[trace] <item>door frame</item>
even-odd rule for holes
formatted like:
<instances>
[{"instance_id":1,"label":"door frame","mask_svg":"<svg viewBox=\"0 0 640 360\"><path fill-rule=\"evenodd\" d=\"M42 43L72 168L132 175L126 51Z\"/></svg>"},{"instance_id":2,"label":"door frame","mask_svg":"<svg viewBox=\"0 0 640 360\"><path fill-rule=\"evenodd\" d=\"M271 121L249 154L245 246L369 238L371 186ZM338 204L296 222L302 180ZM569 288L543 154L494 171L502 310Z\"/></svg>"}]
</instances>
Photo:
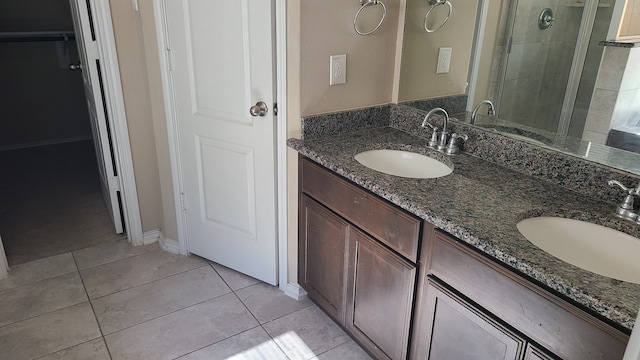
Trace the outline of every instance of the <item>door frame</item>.
<instances>
[{"instance_id":1,"label":"door frame","mask_svg":"<svg viewBox=\"0 0 640 360\"><path fill-rule=\"evenodd\" d=\"M110 8L108 0L90 0L94 28L103 79L105 104L112 126L111 131L115 162L118 175L125 231L130 242L134 245L143 245L144 241L133 163L121 82ZM90 38L92 34L82 34ZM94 87L100 85L94 83Z\"/></svg>"},{"instance_id":2,"label":"door frame","mask_svg":"<svg viewBox=\"0 0 640 360\"><path fill-rule=\"evenodd\" d=\"M279 287L288 295L297 298L301 297L300 289L297 285L288 283L288 244L287 221L287 115L287 65L286 61L287 39L287 26L286 22L287 14L286 0L271 0L274 7L276 55L275 65L276 71L276 89L275 96L278 107L278 114L274 116L276 123L276 139L275 143L276 159L276 188L277 224L276 228L277 234L278 258L277 262ZM154 14L157 35L158 47L166 116L170 158L178 237L178 250L180 254L188 255L188 232L185 215L182 204L184 185L182 176L178 136L178 126L174 104L175 100L169 69L171 65L170 54L168 50L168 35L163 0L153 0Z\"/></svg>"}]
</instances>

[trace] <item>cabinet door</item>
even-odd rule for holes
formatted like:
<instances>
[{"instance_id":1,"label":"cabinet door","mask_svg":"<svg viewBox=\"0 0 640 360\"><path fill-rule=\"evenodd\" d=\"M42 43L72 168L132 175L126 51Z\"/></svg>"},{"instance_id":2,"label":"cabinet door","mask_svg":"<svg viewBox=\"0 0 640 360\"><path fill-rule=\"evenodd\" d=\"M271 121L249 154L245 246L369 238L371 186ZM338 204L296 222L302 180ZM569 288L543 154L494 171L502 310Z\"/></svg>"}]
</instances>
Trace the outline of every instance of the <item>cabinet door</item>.
<instances>
[{"instance_id":1,"label":"cabinet door","mask_svg":"<svg viewBox=\"0 0 640 360\"><path fill-rule=\"evenodd\" d=\"M345 266L348 252L348 238L350 225L329 210L302 194L300 201L299 232L299 262L298 272L300 285L307 291L310 298L314 301L340 324L344 324L346 296Z\"/></svg>"},{"instance_id":2,"label":"cabinet door","mask_svg":"<svg viewBox=\"0 0 640 360\"><path fill-rule=\"evenodd\" d=\"M349 283L348 287L346 327L353 336L377 358L405 359L407 354L409 333L412 311L413 296L416 276L415 266L394 253L364 233L352 228L350 235Z\"/></svg>"},{"instance_id":3,"label":"cabinet door","mask_svg":"<svg viewBox=\"0 0 640 360\"><path fill-rule=\"evenodd\" d=\"M426 306L428 323L432 327L426 331L424 337L414 339L418 344L413 348L418 352L411 357L418 359L443 360L479 360L520 359L523 355L525 340L519 337L467 302L433 280L429 277L426 292L425 303L417 306Z\"/></svg>"},{"instance_id":4,"label":"cabinet door","mask_svg":"<svg viewBox=\"0 0 640 360\"><path fill-rule=\"evenodd\" d=\"M529 343L527 346L524 357L524 360L558 360L559 358L549 354L546 352Z\"/></svg>"}]
</instances>

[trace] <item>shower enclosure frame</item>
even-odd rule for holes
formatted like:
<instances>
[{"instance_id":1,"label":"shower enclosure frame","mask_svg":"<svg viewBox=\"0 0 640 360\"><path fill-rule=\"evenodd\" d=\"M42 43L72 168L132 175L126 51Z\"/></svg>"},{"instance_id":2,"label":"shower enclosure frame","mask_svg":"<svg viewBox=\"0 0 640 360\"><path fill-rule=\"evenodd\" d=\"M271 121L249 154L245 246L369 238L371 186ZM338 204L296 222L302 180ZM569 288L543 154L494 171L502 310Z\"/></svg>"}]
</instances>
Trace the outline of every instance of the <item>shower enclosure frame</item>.
<instances>
[{"instance_id":1,"label":"shower enclosure frame","mask_svg":"<svg viewBox=\"0 0 640 360\"><path fill-rule=\"evenodd\" d=\"M588 48L600 0L585 0L577 36L565 93L558 123L556 130L558 135L567 135L574 110L579 86L583 71ZM504 37L503 50L495 53L500 55L502 59L495 75L497 85L493 92L494 103L499 115L502 108L504 88L512 43L513 34L516 24L516 16L519 0L513 0L509 2L509 8L504 33L500 35ZM622 0L616 0L616 4Z\"/></svg>"}]
</instances>

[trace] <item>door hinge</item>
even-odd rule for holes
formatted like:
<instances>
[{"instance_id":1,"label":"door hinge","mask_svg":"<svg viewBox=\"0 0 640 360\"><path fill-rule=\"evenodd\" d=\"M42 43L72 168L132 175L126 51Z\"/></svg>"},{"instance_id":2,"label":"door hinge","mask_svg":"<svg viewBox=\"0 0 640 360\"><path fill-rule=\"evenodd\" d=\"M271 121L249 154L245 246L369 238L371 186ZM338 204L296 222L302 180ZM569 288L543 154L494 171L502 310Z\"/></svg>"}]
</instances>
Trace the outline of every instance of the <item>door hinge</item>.
<instances>
[{"instance_id":1,"label":"door hinge","mask_svg":"<svg viewBox=\"0 0 640 360\"><path fill-rule=\"evenodd\" d=\"M173 61L172 52L170 48L166 48L167 61L169 69L169 71L173 71Z\"/></svg>"},{"instance_id":2,"label":"door hinge","mask_svg":"<svg viewBox=\"0 0 640 360\"><path fill-rule=\"evenodd\" d=\"M116 176L114 176L108 179L108 185L111 191L121 191L121 187L120 185L119 178Z\"/></svg>"},{"instance_id":3,"label":"door hinge","mask_svg":"<svg viewBox=\"0 0 640 360\"><path fill-rule=\"evenodd\" d=\"M181 191L180 196L181 207L183 211L186 211L187 207L186 204L185 193Z\"/></svg>"},{"instance_id":4,"label":"door hinge","mask_svg":"<svg viewBox=\"0 0 640 360\"><path fill-rule=\"evenodd\" d=\"M277 102L273 104L273 112L274 116L277 116L278 114L278 107Z\"/></svg>"},{"instance_id":5,"label":"door hinge","mask_svg":"<svg viewBox=\"0 0 640 360\"><path fill-rule=\"evenodd\" d=\"M510 37L508 41L507 49L507 53L510 53L512 49L512 47L513 37Z\"/></svg>"}]
</instances>

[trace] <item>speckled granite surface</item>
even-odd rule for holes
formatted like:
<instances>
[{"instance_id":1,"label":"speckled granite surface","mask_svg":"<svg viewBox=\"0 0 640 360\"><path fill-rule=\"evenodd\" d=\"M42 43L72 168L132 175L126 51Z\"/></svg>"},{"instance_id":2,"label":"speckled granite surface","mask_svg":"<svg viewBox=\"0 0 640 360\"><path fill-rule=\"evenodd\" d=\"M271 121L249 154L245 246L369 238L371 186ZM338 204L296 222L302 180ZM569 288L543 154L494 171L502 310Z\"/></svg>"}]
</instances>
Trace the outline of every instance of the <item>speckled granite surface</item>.
<instances>
[{"instance_id":1,"label":"speckled granite surface","mask_svg":"<svg viewBox=\"0 0 640 360\"><path fill-rule=\"evenodd\" d=\"M611 216L613 204L551 184L548 179L540 179L467 154L450 157L454 165L453 174L437 179L410 179L386 175L364 167L354 160L353 156L359 152L378 148L401 149L430 154L434 151L425 147L425 139L391 127L378 127L331 137L309 140L289 139L289 146L331 170L433 224L509 266L529 276L626 329L631 329L640 305L640 285L622 282L588 272L550 256L525 239L517 230L516 224L519 220L536 215L560 216L599 223L640 237L640 227ZM491 152L491 146L469 145L474 142L487 141L478 134L472 133L468 146L478 153ZM400 126L404 115L393 114L394 109L399 107L392 106L390 124ZM487 154L488 156L507 157L506 161L517 162L515 156ZM461 124L456 131L474 130ZM495 139L494 149L504 137ZM537 164L526 164L525 168L536 168ZM559 170L545 170L545 176ZM413 114L413 119L421 121L420 116Z\"/></svg>"},{"instance_id":2,"label":"speckled granite surface","mask_svg":"<svg viewBox=\"0 0 640 360\"><path fill-rule=\"evenodd\" d=\"M310 116L302 118L301 125L302 138L306 140L315 139L329 136L333 136L366 128L384 127L389 125L390 112L392 105L385 105L374 107Z\"/></svg>"},{"instance_id":3,"label":"speckled granite surface","mask_svg":"<svg viewBox=\"0 0 640 360\"><path fill-rule=\"evenodd\" d=\"M428 111L436 107L440 107L444 109L451 114L455 114L465 112L467 103L468 97L467 95L453 95L451 96L440 97L421 100L409 101L401 103L402 105L426 111Z\"/></svg>"},{"instance_id":4,"label":"speckled granite surface","mask_svg":"<svg viewBox=\"0 0 640 360\"><path fill-rule=\"evenodd\" d=\"M451 121L449 125L449 131L466 134L469 138L462 147L463 151L487 161L557 185L593 198L614 202L619 202L623 196L619 189L608 186L607 181L614 178L629 186L635 186L638 182L640 176L582 159L582 158L522 141L515 141L500 134L491 132L457 121ZM425 112L401 106L392 106L390 126L428 139L432 131L420 127ZM441 122L430 121L441 129Z\"/></svg>"}]
</instances>

